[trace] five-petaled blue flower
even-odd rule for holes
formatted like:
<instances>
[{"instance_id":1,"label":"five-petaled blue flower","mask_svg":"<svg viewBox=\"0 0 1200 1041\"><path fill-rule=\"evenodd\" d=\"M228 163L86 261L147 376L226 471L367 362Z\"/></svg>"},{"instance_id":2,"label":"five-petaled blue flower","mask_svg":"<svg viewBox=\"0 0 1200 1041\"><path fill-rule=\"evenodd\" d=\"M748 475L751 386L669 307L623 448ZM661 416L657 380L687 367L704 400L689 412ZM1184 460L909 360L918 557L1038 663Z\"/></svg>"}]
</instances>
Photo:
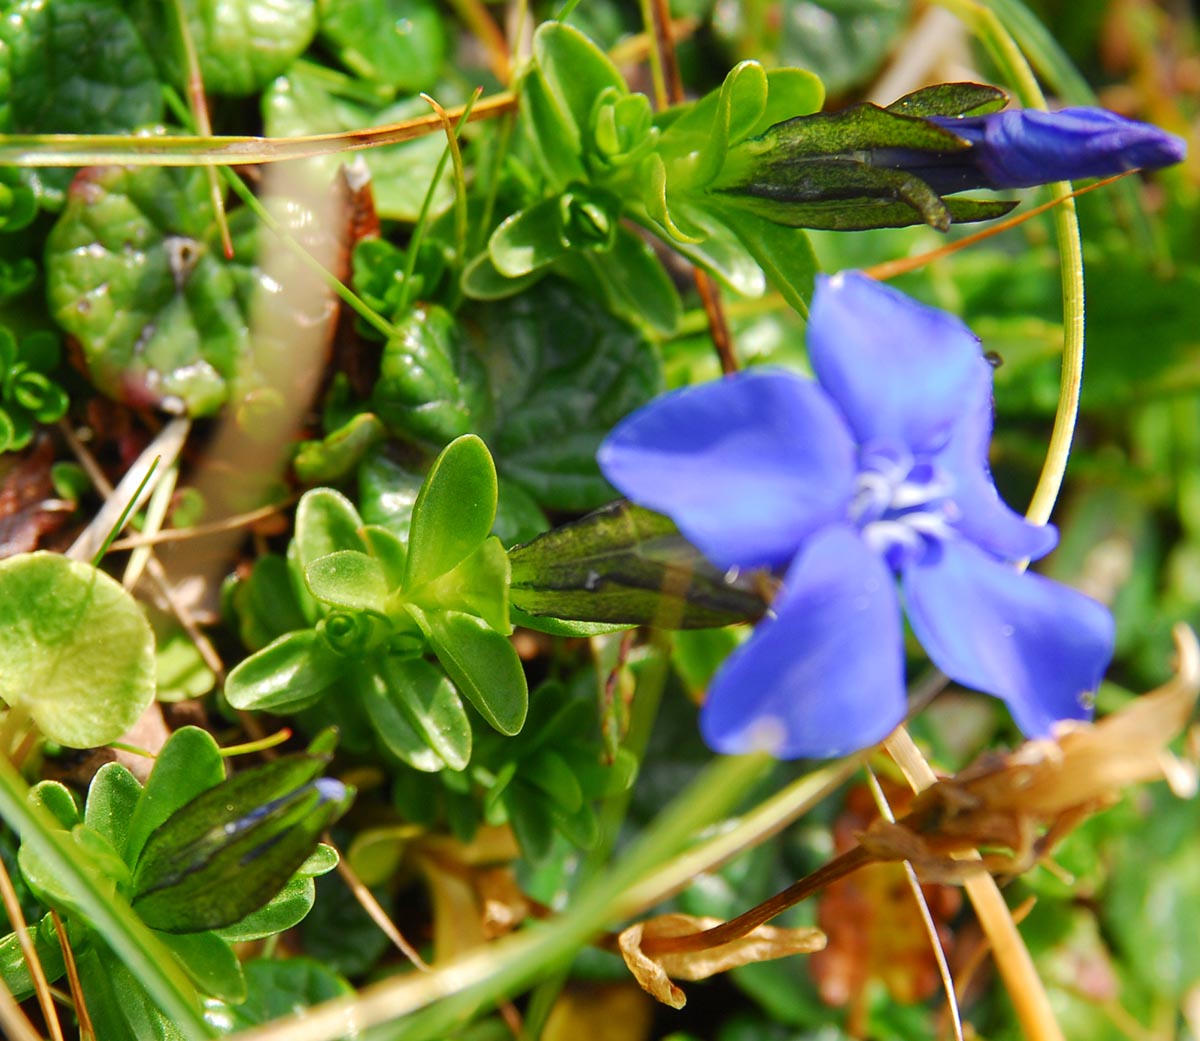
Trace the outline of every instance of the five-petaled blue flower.
<instances>
[{"instance_id":1,"label":"five-petaled blue flower","mask_svg":"<svg viewBox=\"0 0 1200 1041\"><path fill-rule=\"evenodd\" d=\"M1026 735L1047 736L1056 720L1084 718L1113 648L1113 622L1107 609L1078 592L1033 573L1018 573L1012 562L1046 555L1057 542L1054 527L1032 525L1001 502L986 462L992 423L992 370L972 332L960 321L854 272L819 280L808 327L808 350L816 382L784 371L758 370L666 395L625 419L602 445L598 457L603 474L629 499L670 516L687 538L721 568L768 568L784 574L771 614L730 657L711 683L700 721L705 739L718 752L737 753L764 748L783 758L840 756L880 741L902 720L906 705L899 583L910 624L933 662L958 683L1002 698Z\"/></svg>"}]
</instances>

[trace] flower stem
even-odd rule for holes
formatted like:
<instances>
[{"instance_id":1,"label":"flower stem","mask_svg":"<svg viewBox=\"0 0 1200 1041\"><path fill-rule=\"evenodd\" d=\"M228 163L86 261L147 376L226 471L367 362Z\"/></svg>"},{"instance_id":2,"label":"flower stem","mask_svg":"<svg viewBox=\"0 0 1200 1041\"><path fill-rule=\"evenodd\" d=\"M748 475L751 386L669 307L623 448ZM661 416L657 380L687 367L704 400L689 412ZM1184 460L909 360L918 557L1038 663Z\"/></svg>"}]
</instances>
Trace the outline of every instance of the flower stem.
<instances>
[{"instance_id":1,"label":"flower stem","mask_svg":"<svg viewBox=\"0 0 1200 1041\"><path fill-rule=\"evenodd\" d=\"M977 872L968 876L963 884L983 930L992 947L994 958L1027 1041L1064 1041L1062 1033L1041 980L996 882L989 873ZM906 729L900 726L885 742L885 747L905 775L914 791L921 791L933 785L938 779Z\"/></svg>"}]
</instances>

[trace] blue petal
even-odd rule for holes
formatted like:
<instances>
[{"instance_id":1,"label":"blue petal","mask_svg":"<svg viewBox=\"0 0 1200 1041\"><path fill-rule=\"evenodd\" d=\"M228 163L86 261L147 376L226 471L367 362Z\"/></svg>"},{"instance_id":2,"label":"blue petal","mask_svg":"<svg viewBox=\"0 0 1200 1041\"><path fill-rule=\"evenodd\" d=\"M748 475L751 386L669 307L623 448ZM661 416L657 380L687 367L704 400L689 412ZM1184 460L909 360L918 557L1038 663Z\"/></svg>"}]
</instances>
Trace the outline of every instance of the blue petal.
<instances>
[{"instance_id":1,"label":"blue petal","mask_svg":"<svg viewBox=\"0 0 1200 1041\"><path fill-rule=\"evenodd\" d=\"M1001 500L993 482L988 463L988 452L992 429L992 383L990 367L980 371L974 387L964 398L960 416L945 447L934 460L955 483L951 497L960 514L953 523L961 535L1003 560L1038 559L1052 550L1057 542L1057 531L1052 525L1033 525Z\"/></svg>"},{"instance_id":2,"label":"blue petal","mask_svg":"<svg viewBox=\"0 0 1200 1041\"><path fill-rule=\"evenodd\" d=\"M963 118L934 117L929 120L974 143L969 157L986 176L990 187L1002 189L1026 187L1061 180L1108 176L1139 168L1152 169L1180 162L1186 155L1186 141L1153 125L1130 120L1100 108L1069 108L1053 113L1035 110L1017 110Z\"/></svg>"},{"instance_id":3,"label":"blue petal","mask_svg":"<svg viewBox=\"0 0 1200 1041\"><path fill-rule=\"evenodd\" d=\"M854 272L844 272L832 277L818 277L808 325L808 356L820 383L838 405L860 445L879 439L904 445L915 454L941 449L950 428L960 415L964 395L978 377L980 366L987 367L977 339L957 317L924 305L891 288Z\"/></svg>"},{"instance_id":4,"label":"blue petal","mask_svg":"<svg viewBox=\"0 0 1200 1041\"><path fill-rule=\"evenodd\" d=\"M1029 737L1047 737L1057 719L1090 719L1090 695L1096 690L1113 652L1114 628L1110 613L1101 604L1068 587L1032 573L1020 574L968 542L944 542L939 559L905 569L903 577L907 611L912 627L932 661L956 682L1004 699L1020 729Z\"/></svg>"},{"instance_id":5,"label":"blue petal","mask_svg":"<svg viewBox=\"0 0 1200 1041\"><path fill-rule=\"evenodd\" d=\"M759 370L667 394L627 417L602 444L597 457L603 475L631 501L670 516L686 537L719 567L786 566L811 531L845 515L855 480L855 447L836 409L815 383L785 372Z\"/></svg>"},{"instance_id":6,"label":"blue petal","mask_svg":"<svg viewBox=\"0 0 1200 1041\"><path fill-rule=\"evenodd\" d=\"M791 568L775 604L776 617L760 623L751 638L730 656L711 685L700 717L704 740L716 751L733 755L763 749L781 758L844 756L881 740L902 721L906 705L903 677L902 629L894 580L878 556L849 527L831 526L814 535Z\"/></svg>"}]
</instances>

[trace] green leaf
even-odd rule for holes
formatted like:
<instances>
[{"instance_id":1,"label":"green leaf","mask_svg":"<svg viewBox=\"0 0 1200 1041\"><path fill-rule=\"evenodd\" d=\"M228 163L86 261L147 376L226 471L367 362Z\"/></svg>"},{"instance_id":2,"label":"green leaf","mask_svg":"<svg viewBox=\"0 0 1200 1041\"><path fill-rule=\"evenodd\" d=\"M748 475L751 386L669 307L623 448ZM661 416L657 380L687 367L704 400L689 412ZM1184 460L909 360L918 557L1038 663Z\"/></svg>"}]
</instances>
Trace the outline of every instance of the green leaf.
<instances>
[{"instance_id":1,"label":"green leaf","mask_svg":"<svg viewBox=\"0 0 1200 1041\"><path fill-rule=\"evenodd\" d=\"M363 535L369 546L371 556L381 568L387 590L393 591L399 588L403 582L407 559L407 551L405 543L388 528L368 524L363 530Z\"/></svg>"},{"instance_id":2,"label":"green leaf","mask_svg":"<svg viewBox=\"0 0 1200 1041\"><path fill-rule=\"evenodd\" d=\"M440 445L458 436L485 428L490 420L485 371L472 343L453 316L439 306L417 307L397 325L397 335L386 343L372 402L377 415L395 432Z\"/></svg>"},{"instance_id":3,"label":"green leaf","mask_svg":"<svg viewBox=\"0 0 1200 1041\"><path fill-rule=\"evenodd\" d=\"M435 773L446 769L447 763L433 748L410 718L410 712L395 699L381 672L381 666L369 672L361 671L354 689L370 723L373 735L382 747L415 770L425 773Z\"/></svg>"},{"instance_id":4,"label":"green leaf","mask_svg":"<svg viewBox=\"0 0 1200 1041\"><path fill-rule=\"evenodd\" d=\"M747 132L747 136L756 136L782 120L813 113L821 109L825 99L825 85L817 74L806 68L785 67L769 70L767 74L768 90L767 102L756 124Z\"/></svg>"},{"instance_id":5,"label":"green leaf","mask_svg":"<svg viewBox=\"0 0 1200 1041\"><path fill-rule=\"evenodd\" d=\"M800 314L807 315L809 302L813 293L818 264L809 239L803 230L781 225L752 213L730 209L722 213L722 218L763 270L769 281Z\"/></svg>"},{"instance_id":6,"label":"green leaf","mask_svg":"<svg viewBox=\"0 0 1200 1041\"><path fill-rule=\"evenodd\" d=\"M161 933L160 938L166 947L173 953L201 993L235 1004L244 1000L246 995L245 982L239 961L228 942L211 932L183 935Z\"/></svg>"},{"instance_id":7,"label":"green leaf","mask_svg":"<svg viewBox=\"0 0 1200 1041\"><path fill-rule=\"evenodd\" d=\"M280 890L314 849L319 835L346 810L354 791L330 780L313 781L327 757L303 754L283 757L245 771L192 799L151 833L134 867L132 906L151 927L170 933L189 933L232 925L267 903Z\"/></svg>"},{"instance_id":8,"label":"green leaf","mask_svg":"<svg viewBox=\"0 0 1200 1041\"><path fill-rule=\"evenodd\" d=\"M274 554L264 554L256 559L248 579L237 581L232 588L232 606L237 616L237 630L242 642L251 650L259 650L286 633L309 627L316 618L307 616L296 594L292 572L284 558Z\"/></svg>"},{"instance_id":9,"label":"green leaf","mask_svg":"<svg viewBox=\"0 0 1200 1041\"><path fill-rule=\"evenodd\" d=\"M207 178L201 169L91 167L74 182L65 208L46 242L47 299L55 320L81 343L92 381L107 395L138 406L153 405L197 415L213 414L226 400L228 383L252 354L246 311L248 275L223 257L213 221Z\"/></svg>"},{"instance_id":10,"label":"green leaf","mask_svg":"<svg viewBox=\"0 0 1200 1041\"><path fill-rule=\"evenodd\" d=\"M314 36L317 21L315 0L182 0L205 88L212 93L240 96L255 94L288 68L308 46ZM175 86L185 87L187 79L171 5L157 0L138 0L134 9L145 40L170 42L158 48L157 55Z\"/></svg>"},{"instance_id":11,"label":"green leaf","mask_svg":"<svg viewBox=\"0 0 1200 1041\"><path fill-rule=\"evenodd\" d=\"M618 226L612 247L604 256L588 255L584 257L603 290L612 311L630 321L643 321L660 334L673 334L681 317L682 307L677 289L651 246L640 236L623 226Z\"/></svg>"},{"instance_id":12,"label":"green leaf","mask_svg":"<svg viewBox=\"0 0 1200 1041\"><path fill-rule=\"evenodd\" d=\"M477 436L466 435L456 439L442 451L429 471L413 509L404 586L406 593L416 590L453 569L487 538L494 520L497 497L497 482L494 464L486 446Z\"/></svg>"},{"instance_id":13,"label":"green leaf","mask_svg":"<svg viewBox=\"0 0 1200 1041\"><path fill-rule=\"evenodd\" d=\"M384 613L390 588L382 566L373 556L354 550L342 550L319 558L309 564L305 571L305 578L310 591L314 597L337 608Z\"/></svg>"},{"instance_id":14,"label":"green leaf","mask_svg":"<svg viewBox=\"0 0 1200 1041\"><path fill-rule=\"evenodd\" d=\"M564 236L560 214L560 197L545 198L530 207L508 217L495 230L488 240L488 253L497 271L507 278L519 278L546 267L562 257L571 246Z\"/></svg>"},{"instance_id":15,"label":"green leaf","mask_svg":"<svg viewBox=\"0 0 1200 1041\"><path fill-rule=\"evenodd\" d=\"M225 782L225 765L218 746L209 732L197 727L185 726L174 732L162 748L131 817L124 847L117 847L130 865L136 861L149 835L180 808L204 792Z\"/></svg>"},{"instance_id":16,"label":"green leaf","mask_svg":"<svg viewBox=\"0 0 1200 1041\"><path fill-rule=\"evenodd\" d=\"M14 998L21 1002L34 993L34 986L24 958L19 935L14 931L0 939L0 980ZM26 927L26 934L32 942L48 982L53 983L65 974L65 964L61 946L51 915L47 913L36 925Z\"/></svg>"},{"instance_id":17,"label":"green leaf","mask_svg":"<svg viewBox=\"0 0 1200 1041\"><path fill-rule=\"evenodd\" d=\"M82 987L97 1036L107 1041L191 1041L162 1013L138 980L117 956L94 933L91 945L76 958ZM200 1005L200 996L196 993L196 1005Z\"/></svg>"},{"instance_id":18,"label":"green leaf","mask_svg":"<svg viewBox=\"0 0 1200 1041\"><path fill-rule=\"evenodd\" d=\"M367 106L333 96L315 74L298 67L271 83L261 97L266 134L283 137L342 132L401 122L429 114L429 107L417 97L385 107ZM377 213L381 217L412 222L417 220L436 168L446 146L444 135L432 134L402 143L359 153L371 172L371 184ZM450 177L442 176L434 193L430 216L437 216L451 205L455 194ZM332 182L345 157L336 155L308 160Z\"/></svg>"},{"instance_id":19,"label":"green leaf","mask_svg":"<svg viewBox=\"0 0 1200 1041\"><path fill-rule=\"evenodd\" d=\"M569 284L548 278L537 289L486 309L478 317L479 338L490 346L487 361L496 404L497 430L489 439L502 477L517 483L542 505L555 509L574 510L591 508L611 497L612 491L600 475L594 459L599 444L619 419L651 399L661 388L661 367L654 349L638 331Z\"/></svg>"},{"instance_id":20,"label":"green leaf","mask_svg":"<svg viewBox=\"0 0 1200 1041\"><path fill-rule=\"evenodd\" d=\"M447 33L437 7L431 0L320 0L320 34L347 67L363 78L383 83L407 93L429 90L435 85L448 48Z\"/></svg>"},{"instance_id":21,"label":"green leaf","mask_svg":"<svg viewBox=\"0 0 1200 1041\"><path fill-rule=\"evenodd\" d=\"M888 111L914 117L979 115L1003 109L1008 101L1007 94L995 87L968 82L939 84L922 88L908 94L886 106Z\"/></svg>"},{"instance_id":22,"label":"green leaf","mask_svg":"<svg viewBox=\"0 0 1200 1041\"><path fill-rule=\"evenodd\" d=\"M229 1012L233 1029L238 1030L271 1023L282 1018L301 1014L310 1007L337 998L350 997L354 989L340 976L325 966L322 962L310 957L293 957L285 960L256 959L245 964L244 969L248 995L247 1000Z\"/></svg>"},{"instance_id":23,"label":"green leaf","mask_svg":"<svg viewBox=\"0 0 1200 1041\"><path fill-rule=\"evenodd\" d=\"M303 442L299 447L292 463L296 476L305 484L316 484L340 481L352 472L369 450L385 438L386 432L379 418L372 413L364 412L356 415L322 439Z\"/></svg>"},{"instance_id":24,"label":"green leaf","mask_svg":"<svg viewBox=\"0 0 1200 1041\"><path fill-rule=\"evenodd\" d=\"M489 627L482 619L457 611L432 611L418 618L439 660L461 694L467 697L488 723L500 733L511 735L519 732L524 723L528 706L528 692L524 671L516 652L507 638Z\"/></svg>"},{"instance_id":25,"label":"green leaf","mask_svg":"<svg viewBox=\"0 0 1200 1041\"><path fill-rule=\"evenodd\" d=\"M423 659L413 658L404 659L388 656L379 661L379 674L383 680L389 703L402 713L427 745L454 771L466 768L471 752L471 730L469 721L457 691L441 671Z\"/></svg>"},{"instance_id":26,"label":"green leaf","mask_svg":"<svg viewBox=\"0 0 1200 1041\"><path fill-rule=\"evenodd\" d=\"M0 699L10 706L23 706L48 738L70 747L88 748L116 740L137 721L154 698L154 644L152 631L137 603L118 583L93 567L55 554L39 552L14 556L0 562Z\"/></svg>"},{"instance_id":27,"label":"green leaf","mask_svg":"<svg viewBox=\"0 0 1200 1041\"><path fill-rule=\"evenodd\" d=\"M89 787L85 807L84 822L88 828L104 838L118 853L124 854L128 846L129 831L139 802L143 793L142 786L128 769L119 763L106 763L97 771Z\"/></svg>"},{"instance_id":28,"label":"green leaf","mask_svg":"<svg viewBox=\"0 0 1200 1041\"><path fill-rule=\"evenodd\" d=\"M537 72L559 111L565 116L577 154L590 148L591 142L583 136L590 126L593 105L602 92L610 88L622 93L629 92L624 80L609 58L580 31L563 22L549 21L540 25L534 35L534 59Z\"/></svg>"},{"instance_id":29,"label":"green leaf","mask_svg":"<svg viewBox=\"0 0 1200 1041\"><path fill-rule=\"evenodd\" d=\"M100 134L129 131L161 120L163 102L153 63L130 19L110 0L20 0L6 5L0 24L0 129L7 133L69 133ZM24 174L45 205L59 207L74 171L49 169Z\"/></svg>"},{"instance_id":30,"label":"green leaf","mask_svg":"<svg viewBox=\"0 0 1200 1041\"><path fill-rule=\"evenodd\" d=\"M353 504L342 494L332 489L319 488L307 491L298 504L293 542L299 566L304 571L315 561L338 551L353 550L364 552L367 548L361 534L363 522Z\"/></svg>"},{"instance_id":31,"label":"green leaf","mask_svg":"<svg viewBox=\"0 0 1200 1041\"><path fill-rule=\"evenodd\" d=\"M229 673L224 687L225 697L234 708L246 710L269 710L277 712L295 712L307 706L342 681L344 665L319 631L307 629L286 634L241 662Z\"/></svg>"},{"instance_id":32,"label":"green leaf","mask_svg":"<svg viewBox=\"0 0 1200 1041\"><path fill-rule=\"evenodd\" d=\"M498 539L490 537L452 570L411 593L411 600L423 610L451 609L464 611L482 618L492 628L505 635L511 633L508 611L510 569L507 554Z\"/></svg>"},{"instance_id":33,"label":"green leaf","mask_svg":"<svg viewBox=\"0 0 1200 1041\"><path fill-rule=\"evenodd\" d=\"M336 868L340 859L339 854L335 848L321 841L312 853L297 870L295 878L314 878L328 873Z\"/></svg>"},{"instance_id":34,"label":"green leaf","mask_svg":"<svg viewBox=\"0 0 1200 1041\"><path fill-rule=\"evenodd\" d=\"M512 569L510 592L513 604L529 614L579 621L647 625L676 629L702 628L758 619L766 606L745 579L733 584L680 535L671 520L623 501L598 510L576 522L557 528L509 552Z\"/></svg>"},{"instance_id":35,"label":"green leaf","mask_svg":"<svg viewBox=\"0 0 1200 1041\"><path fill-rule=\"evenodd\" d=\"M250 942L272 936L295 926L305 918L315 902L315 885L310 877L293 877L266 905L252 912L234 924L217 930L216 934L229 943Z\"/></svg>"},{"instance_id":36,"label":"green leaf","mask_svg":"<svg viewBox=\"0 0 1200 1041\"><path fill-rule=\"evenodd\" d=\"M529 71L521 81L518 124L525 132L528 143L552 188L561 189L570 183L585 180L588 175L583 163L582 131L551 92L543 76L539 74L536 66L531 65Z\"/></svg>"},{"instance_id":37,"label":"green leaf","mask_svg":"<svg viewBox=\"0 0 1200 1041\"><path fill-rule=\"evenodd\" d=\"M364 520L370 525L376 525L386 529L403 543L407 543L413 509L424 481L423 475L399 465L380 452L375 452L365 460L358 473L358 503Z\"/></svg>"},{"instance_id":38,"label":"green leaf","mask_svg":"<svg viewBox=\"0 0 1200 1041\"><path fill-rule=\"evenodd\" d=\"M682 197L670 201L670 214L693 233L687 241L671 237L672 247L697 265L704 268L735 292L748 297L761 296L766 288L766 280L760 267L737 236L710 206Z\"/></svg>"},{"instance_id":39,"label":"green leaf","mask_svg":"<svg viewBox=\"0 0 1200 1041\"><path fill-rule=\"evenodd\" d=\"M713 119L687 178L687 187L691 189L703 188L716 177L724 163L728 146L744 138L758 122L766 108L768 93L768 81L762 65L755 61L739 62L727 75L719 92Z\"/></svg>"}]
</instances>

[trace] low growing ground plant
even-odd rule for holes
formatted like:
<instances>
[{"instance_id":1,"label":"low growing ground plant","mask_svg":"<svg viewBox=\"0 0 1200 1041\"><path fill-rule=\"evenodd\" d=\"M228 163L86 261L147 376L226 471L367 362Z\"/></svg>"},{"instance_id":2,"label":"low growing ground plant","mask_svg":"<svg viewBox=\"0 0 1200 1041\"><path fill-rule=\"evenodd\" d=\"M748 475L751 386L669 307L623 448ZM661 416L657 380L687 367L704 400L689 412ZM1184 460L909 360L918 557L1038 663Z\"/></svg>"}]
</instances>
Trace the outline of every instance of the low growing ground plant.
<instances>
[{"instance_id":1,"label":"low growing ground plant","mask_svg":"<svg viewBox=\"0 0 1200 1041\"><path fill-rule=\"evenodd\" d=\"M1195 701L1200 689L1198 302L1195 17L1177 5L954 0L482 3L477 0L3 0L0 21L0 1029L15 1041L651 1039L1169 1039L1196 1035L1200 983Z\"/></svg>"}]
</instances>

